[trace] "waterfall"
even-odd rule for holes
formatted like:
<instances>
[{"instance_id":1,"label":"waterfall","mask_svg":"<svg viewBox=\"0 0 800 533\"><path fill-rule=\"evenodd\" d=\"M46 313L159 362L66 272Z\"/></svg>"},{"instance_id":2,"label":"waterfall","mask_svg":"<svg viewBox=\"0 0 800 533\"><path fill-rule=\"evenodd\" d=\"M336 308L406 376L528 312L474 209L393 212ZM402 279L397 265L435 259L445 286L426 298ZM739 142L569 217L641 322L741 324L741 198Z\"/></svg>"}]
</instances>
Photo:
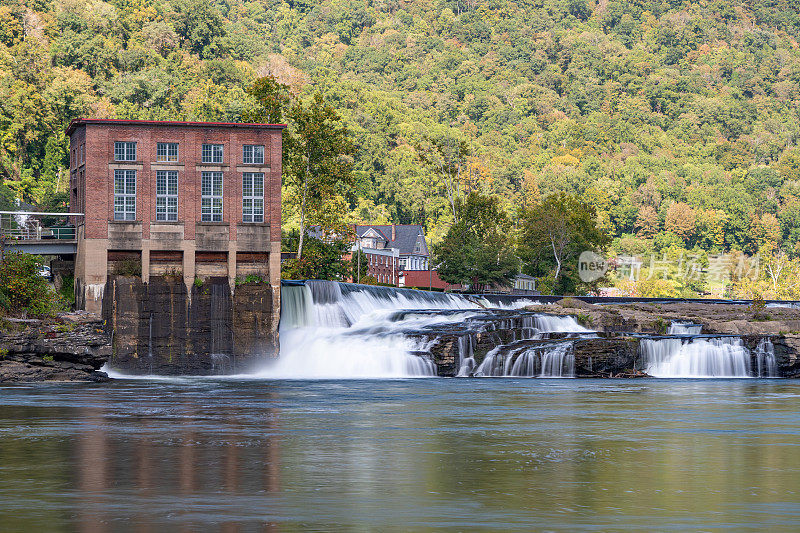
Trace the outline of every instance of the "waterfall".
<instances>
[{"instance_id":1,"label":"waterfall","mask_svg":"<svg viewBox=\"0 0 800 533\"><path fill-rule=\"evenodd\" d=\"M463 297L447 294L323 281L309 281L302 284L285 284L282 288L280 335L280 356L256 373L259 377L308 379L341 378L390 378L434 376L437 371L428 351L430 341L424 334L411 335L432 327L457 324L483 308ZM471 345L470 340L464 340L463 353L467 358Z\"/></svg>"},{"instance_id":2,"label":"waterfall","mask_svg":"<svg viewBox=\"0 0 800 533\"><path fill-rule=\"evenodd\" d=\"M690 338L642 339L640 346L645 363L647 373L655 377L749 377L751 371L750 354L739 337L701 338Z\"/></svg>"},{"instance_id":3,"label":"waterfall","mask_svg":"<svg viewBox=\"0 0 800 533\"><path fill-rule=\"evenodd\" d=\"M773 342L772 344L769 338L763 338L759 343L757 347L755 356L757 371L757 377L777 377L777 368Z\"/></svg>"},{"instance_id":4,"label":"waterfall","mask_svg":"<svg viewBox=\"0 0 800 533\"><path fill-rule=\"evenodd\" d=\"M437 370L431 350L437 346L454 359L452 364L460 375L470 375L477 366L474 357L478 335L488 332L501 338L530 339L548 332L588 332L570 317L548 316L514 311L536 302L509 298L478 298L452 294L324 281L307 281L303 283L286 283L282 287L280 334L280 357L271 361L256 373L258 377L307 379L344 378L398 378L436 375ZM558 358L558 363L541 354L536 374L555 375L571 375L572 369L568 356Z\"/></svg>"},{"instance_id":5,"label":"waterfall","mask_svg":"<svg viewBox=\"0 0 800 533\"><path fill-rule=\"evenodd\" d=\"M699 335L702 330L702 324L688 323L690 322L672 321L668 329L667 333L671 335Z\"/></svg>"},{"instance_id":6,"label":"waterfall","mask_svg":"<svg viewBox=\"0 0 800 533\"><path fill-rule=\"evenodd\" d=\"M534 346L523 346L519 347L499 346L493 349L487 354L482 362L475 370L473 375L477 377L574 377L574 361L573 344L569 340L557 343Z\"/></svg>"},{"instance_id":7,"label":"waterfall","mask_svg":"<svg viewBox=\"0 0 800 533\"><path fill-rule=\"evenodd\" d=\"M280 330L288 330L300 327L308 327L314 323L313 297L310 288L304 284L298 285L286 285L281 288L281 303Z\"/></svg>"}]
</instances>

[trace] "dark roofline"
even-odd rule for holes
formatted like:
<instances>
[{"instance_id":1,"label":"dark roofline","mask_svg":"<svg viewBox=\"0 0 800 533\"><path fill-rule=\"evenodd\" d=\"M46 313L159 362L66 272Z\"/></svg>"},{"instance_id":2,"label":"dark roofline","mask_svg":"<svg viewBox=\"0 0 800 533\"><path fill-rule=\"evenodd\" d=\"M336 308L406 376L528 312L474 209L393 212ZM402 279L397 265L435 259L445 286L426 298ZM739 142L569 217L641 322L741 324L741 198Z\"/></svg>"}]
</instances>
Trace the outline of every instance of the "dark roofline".
<instances>
[{"instance_id":1,"label":"dark roofline","mask_svg":"<svg viewBox=\"0 0 800 533\"><path fill-rule=\"evenodd\" d=\"M72 120L66 130L66 135L70 136L78 126L84 125L95 124L121 125L126 126L162 126L185 127L203 127L226 128L263 129L274 129L281 130L287 127L285 124L236 123L218 122L203 122L169 121L131 120L121 119L76 118Z\"/></svg>"}]
</instances>

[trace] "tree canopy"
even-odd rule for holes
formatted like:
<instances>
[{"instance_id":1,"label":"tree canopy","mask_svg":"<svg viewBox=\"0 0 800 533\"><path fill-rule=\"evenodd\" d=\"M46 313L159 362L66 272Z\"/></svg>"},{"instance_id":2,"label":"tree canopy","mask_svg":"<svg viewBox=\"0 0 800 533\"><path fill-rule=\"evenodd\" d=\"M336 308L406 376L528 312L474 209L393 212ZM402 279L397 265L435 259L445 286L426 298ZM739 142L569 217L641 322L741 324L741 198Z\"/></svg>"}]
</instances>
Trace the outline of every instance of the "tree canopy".
<instances>
[{"instance_id":1,"label":"tree canopy","mask_svg":"<svg viewBox=\"0 0 800 533\"><path fill-rule=\"evenodd\" d=\"M444 281L453 284L467 284L473 287L489 288L495 286L508 285L519 271L518 261L514 252L511 221L500 206L499 198L495 196L487 196L473 191L463 198L456 198L454 209L457 221L449 228L442 241L435 245L433 251L439 275Z\"/></svg>"},{"instance_id":2,"label":"tree canopy","mask_svg":"<svg viewBox=\"0 0 800 533\"><path fill-rule=\"evenodd\" d=\"M63 130L72 118L83 116L137 119L246 120L253 111L273 120L256 82L271 77L308 106L317 92L335 110L353 140L351 194L337 194L336 205L348 221L364 221L364 215L391 222L423 224L431 241L440 242L455 221L454 202L472 191L496 195L507 214L557 193L571 194L594 208L598 227L613 238L608 250L618 254L663 255L676 248L692 254L757 253L764 239L775 239L789 259L800 257L800 4L754 0L745 3L551 0L427 0L405 3L359 0L284 1L280 0L106 0L43 2L7 1L0 8L0 203L12 196L42 206L66 191L68 156ZM287 194L283 217L286 229L299 228L301 216L294 194Z\"/></svg>"}]
</instances>

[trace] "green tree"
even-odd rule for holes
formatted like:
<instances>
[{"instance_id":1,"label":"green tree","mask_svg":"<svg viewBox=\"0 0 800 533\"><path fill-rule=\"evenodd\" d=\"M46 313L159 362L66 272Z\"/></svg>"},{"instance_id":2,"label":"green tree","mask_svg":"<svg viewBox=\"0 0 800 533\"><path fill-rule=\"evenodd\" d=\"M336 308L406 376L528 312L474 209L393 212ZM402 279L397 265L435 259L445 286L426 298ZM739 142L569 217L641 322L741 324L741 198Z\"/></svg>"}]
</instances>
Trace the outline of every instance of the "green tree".
<instances>
[{"instance_id":1,"label":"green tree","mask_svg":"<svg viewBox=\"0 0 800 533\"><path fill-rule=\"evenodd\" d=\"M249 110L243 115L243 120L250 122L273 124L279 124L283 122L285 113L292 101L292 96L290 88L286 85L279 82L275 77L270 75L257 79L247 92L257 101L257 107Z\"/></svg>"},{"instance_id":2,"label":"green tree","mask_svg":"<svg viewBox=\"0 0 800 533\"><path fill-rule=\"evenodd\" d=\"M290 259L283 262L281 269L283 279L309 279L346 281L350 276L351 272L350 263L342 259L350 247L350 243L347 239L339 238L329 238L321 239L314 237L306 236L305 241L306 252L302 258ZM284 236L287 248L297 245L301 235L296 231Z\"/></svg>"},{"instance_id":3,"label":"green tree","mask_svg":"<svg viewBox=\"0 0 800 533\"><path fill-rule=\"evenodd\" d=\"M202 57L213 57L215 51L213 47L215 40L226 34L222 16L212 3L204 0L178 0L171 3L174 12L173 23L174 29L183 44L191 51L198 54Z\"/></svg>"},{"instance_id":4,"label":"green tree","mask_svg":"<svg viewBox=\"0 0 800 533\"><path fill-rule=\"evenodd\" d=\"M444 281L454 284L472 284L473 288L479 285L487 286L506 285L515 277L519 270L518 260L514 254L510 220L500 206L498 197L486 195L473 191L463 198L457 198L455 202L457 221L449 228L442 241L433 247L434 255L439 275Z\"/></svg>"},{"instance_id":5,"label":"green tree","mask_svg":"<svg viewBox=\"0 0 800 533\"><path fill-rule=\"evenodd\" d=\"M520 226L518 238L518 253L524 264L524 270L528 275L543 276L551 275L553 280L553 290L563 294L571 294L583 286L578 274L578 256L585 251L600 251L610 243L610 237L599 229L596 224L596 213L593 207L578 200L575 196L561 193L547 197L531 207L520 209Z\"/></svg>"},{"instance_id":6,"label":"green tree","mask_svg":"<svg viewBox=\"0 0 800 533\"><path fill-rule=\"evenodd\" d=\"M325 102L321 94L317 92L309 103L297 102L291 109L290 116L293 128L291 134L285 140L287 145L285 183L300 214L300 233L297 250L297 260L302 259L306 227L309 222L319 224L327 229L340 230L344 229L345 206L336 201L354 184L351 154L355 151L349 132L335 109Z\"/></svg>"},{"instance_id":7,"label":"green tree","mask_svg":"<svg viewBox=\"0 0 800 533\"><path fill-rule=\"evenodd\" d=\"M38 274L43 258L34 255L17 252L3 254L0 263L0 305L7 313L37 316L50 315L60 309L61 303L58 297L44 278Z\"/></svg>"}]
</instances>

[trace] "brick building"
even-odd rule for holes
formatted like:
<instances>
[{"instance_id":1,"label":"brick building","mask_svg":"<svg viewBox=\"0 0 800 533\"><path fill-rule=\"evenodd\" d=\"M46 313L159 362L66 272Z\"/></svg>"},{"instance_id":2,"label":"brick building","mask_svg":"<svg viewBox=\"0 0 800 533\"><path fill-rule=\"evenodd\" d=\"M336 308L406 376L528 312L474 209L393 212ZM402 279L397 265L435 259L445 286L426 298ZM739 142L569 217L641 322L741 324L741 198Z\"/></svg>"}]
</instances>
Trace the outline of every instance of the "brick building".
<instances>
[{"instance_id":1,"label":"brick building","mask_svg":"<svg viewBox=\"0 0 800 533\"><path fill-rule=\"evenodd\" d=\"M404 286L403 279L410 272L419 273L420 277L423 271L428 280L429 252L423 226L418 225L356 225L354 229L358 240L353 249L360 248L367 258L364 273L374 276L378 282L399 286Z\"/></svg>"},{"instance_id":2,"label":"brick building","mask_svg":"<svg viewBox=\"0 0 800 533\"><path fill-rule=\"evenodd\" d=\"M278 299L280 283L280 204L282 125L87 119L75 119L66 130L71 142L70 162L71 212L84 212L84 220L76 220L78 243L75 271L77 303L84 309L98 311L108 276L120 268L141 265L141 279L146 283L151 275L168 274L182 277L187 286L199 279L227 277L232 288L236 277L257 274L269 280Z\"/></svg>"}]
</instances>

